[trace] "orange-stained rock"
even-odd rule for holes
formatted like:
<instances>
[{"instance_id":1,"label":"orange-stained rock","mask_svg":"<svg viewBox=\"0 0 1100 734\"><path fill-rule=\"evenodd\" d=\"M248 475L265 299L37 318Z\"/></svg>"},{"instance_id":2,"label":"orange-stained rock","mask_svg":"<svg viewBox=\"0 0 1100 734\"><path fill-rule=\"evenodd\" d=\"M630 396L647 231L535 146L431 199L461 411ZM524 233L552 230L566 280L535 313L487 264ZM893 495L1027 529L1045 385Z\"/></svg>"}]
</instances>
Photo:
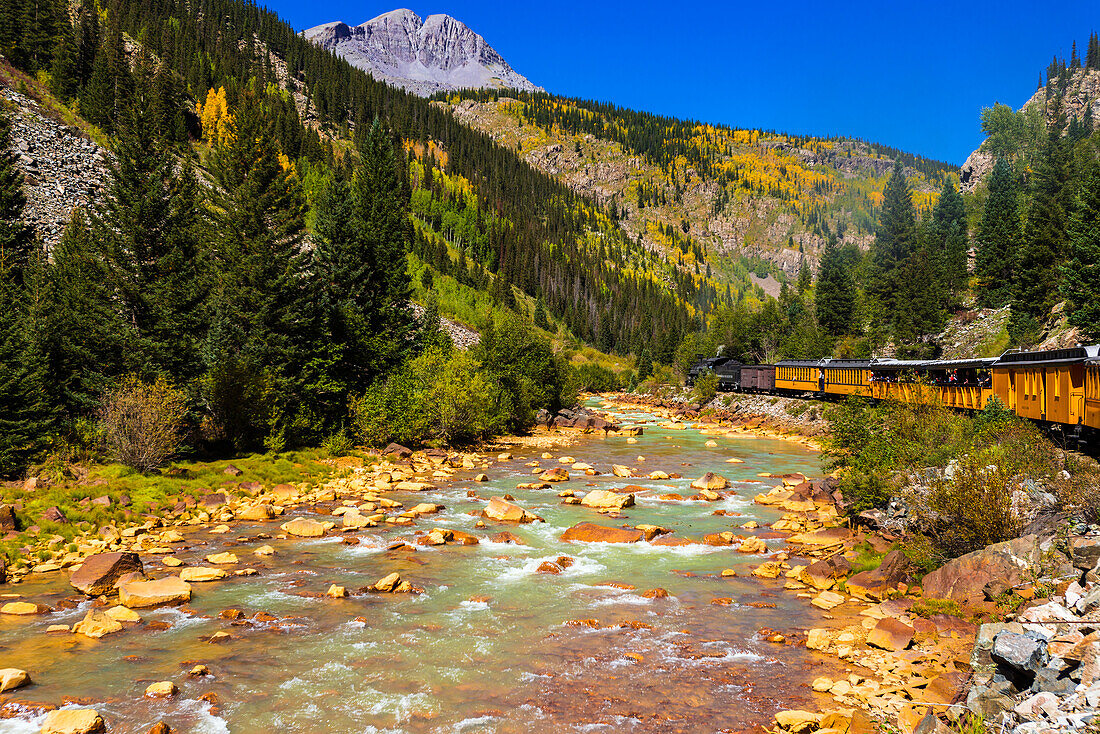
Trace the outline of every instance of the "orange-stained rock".
<instances>
[{"instance_id":1,"label":"orange-stained rock","mask_svg":"<svg viewBox=\"0 0 1100 734\"><path fill-rule=\"evenodd\" d=\"M666 598L670 595L665 589L658 587L659 588L650 589L642 593L643 598Z\"/></svg>"},{"instance_id":2,"label":"orange-stained rock","mask_svg":"<svg viewBox=\"0 0 1100 734\"><path fill-rule=\"evenodd\" d=\"M556 564L550 561L545 561L539 565L536 572L540 574L548 574L557 575L562 572L562 568Z\"/></svg>"},{"instance_id":3,"label":"orange-stained rock","mask_svg":"<svg viewBox=\"0 0 1100 734\"><path fill-rule=\"evenodd\" d=\"M501 497L493 497L482 512L482 516L488 519L505 522L513 522L524 523L538 521L543 522L542 518Z\"/></svg>"},{"instance_id":4,"label":"orange-stained rock","mask_svg":"<svg viewBox=\"0 0 1100 734\"><path fill-rule=\"evenodd\" d=\"M704 490L719 490L726 489L730 486L728 480L724 477L712 472L708 472L701 477L693 481L690 486L695 489Z\"/></svg>"},{"instance_id":5,"label":"orange-stained rock","mask_svg":"<svg viewBox=\"0 0 1100 734\"><path fill-rule=\"evenodd\" d=\"M566 530L561 537L562 541L622 543L636 542L644 539L644 532L634 529L616 528L598 525L586 522L581 522Z\"/></svg>"},{"instance_id":6,"label":"orange-stained rock","mask_svg":"<svg viewBox=\"0 0 1100 734\"><path fill-rule=\"evenodd\" d=\"M904 650L911 642L915 632L914 628L896 619L888 617L880 620L868 635L867 640L868 645L890 651L897 651Z\"/></svg>"},{"instance_id":7,"label":"orange-stained rock","mask_svg":"<svg viewBox=\"0 0 1100 734\"><path fill-rule=\"evenodd\" d=\"M79 591L89 596L98 596L112 593L120 577L129 573L143 574L143 566L137 553L130 552L99 553L88 557L70 577L70 584Z\"/></svg>"}]
</instances>

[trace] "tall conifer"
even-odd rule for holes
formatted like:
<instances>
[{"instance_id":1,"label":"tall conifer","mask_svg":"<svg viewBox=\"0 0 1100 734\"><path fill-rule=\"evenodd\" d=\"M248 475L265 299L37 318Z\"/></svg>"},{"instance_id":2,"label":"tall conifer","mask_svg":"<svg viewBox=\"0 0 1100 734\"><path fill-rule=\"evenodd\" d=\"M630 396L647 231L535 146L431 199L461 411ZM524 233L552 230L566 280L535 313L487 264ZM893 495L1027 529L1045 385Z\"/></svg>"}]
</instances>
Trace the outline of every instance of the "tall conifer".
<instances>
[{"instance_id":1,"label":"tall conifer","mask_svg":"<svg viewBox=\"0 0 1100 734\"><path fill-rule=\"evenodd\" d=\"M988 195L976 238L977 249L976 272L978 279L977 293L979 304L986 307L999 307L1005 305L1012 296L1012 280L1017 259L1021 233L1021 225L1017 201L1018 195L1014 172L1006 159L997 160L989 179Z\"/></svg>"}]
</instances>

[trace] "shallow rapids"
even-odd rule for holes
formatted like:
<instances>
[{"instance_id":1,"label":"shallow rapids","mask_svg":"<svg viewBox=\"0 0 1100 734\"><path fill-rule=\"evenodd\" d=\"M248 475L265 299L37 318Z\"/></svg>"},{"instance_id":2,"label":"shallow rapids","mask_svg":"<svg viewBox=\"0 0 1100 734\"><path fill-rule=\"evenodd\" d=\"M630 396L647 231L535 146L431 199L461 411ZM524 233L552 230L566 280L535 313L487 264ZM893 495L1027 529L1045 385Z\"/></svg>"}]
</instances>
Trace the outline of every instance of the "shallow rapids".
<instances>
[{"instance_id":1,"label":"shallow rapids","mask_svg":"<svg viewBox=\"0 0 1100 734\"><path fill-rule=\"evenodd\" d=\"M799 443L656 428L654 415L620 410L622 422L650 421L635 444L615 435L585 437L541 460L542 449L515 449L513 459L490 467L488 484L473 482L474 469L436 492L385 495L411 506L424 501L445 504L445 512L420 519L414 528L388 527L355 531L359 545L344 545L341 534L321 539L277 539L279 524L294 516L328 519L332 506L295 510L270 523L237 523L225 536L186 530L187 547L173 554L193 566L208 554L230 549L260 574L194 585L194 598L187 607L139 611L145 624L95 641L78 635L44 633L48 625L77 623L92 602L34 617L0 619L0 666L27 669L35 684L0 698L58 705L68 700L96 707L114 732L143 732L160 720L180 732L369 732L503 734L514 732L733 732L770 722L775 711L809 701L806 682L815 663L805 648L767 643L757 631L765 627L786 631L812 626L821 615L804 601L778 592L784 580L763 581L747 575L765 556L742 554L730 547L565 543L558 537L580 520L607 525L659 524L688 539L723 531L763 536L773 552L784 546L765 526L782 513L751 502L778 482L757 477L759 472L820 474L819 456ZM586 507L562 504L557 492L627 486L646 487L621 519L609 519ZM516 490L517 483L537 481L525 463L537 459L547 469L566 453L604 473L594 478L570 469L571 480L544 490ZM488 528L474 528L486 499L507 493L547 522L514 526L486 521ZM481 543L386 551L388 544L434 527L460 529L480 536ZM662 493L694 494L689 483L709 470L731 480L733 495L719 502L658 500ZM10 589L56 607L74 594L62 572ZM419 595L353 594L395 570L425 592ZM658 469L685 478L660 481L610 476L612 463L629 465L642 475ZM0 734L37 732L41 716L0 720ZM175 680L180 694L164 701L142 698L148 683ZM536 573L541 563L568 555L574 563L558 575ZM527 545L493 543L488 537L504 529L517 534ZM330 584L344 585L354 596L343 600L323 597ZM143 558L151 575L168 574L154 555ZM251 552L264 543L276 548L274 557L257 558ZM191 678L187 671L201 662L213 675ZM644 590L666 588L668 598L644 598ZM223 618L226 609L241 610L245 619ZM230 633L227 642L208 641L218 631ZM760 522L760 530L740 529L749 519ZM720 577L726 568L736 569L739 577Z\"/></svg>"}]
</instances>

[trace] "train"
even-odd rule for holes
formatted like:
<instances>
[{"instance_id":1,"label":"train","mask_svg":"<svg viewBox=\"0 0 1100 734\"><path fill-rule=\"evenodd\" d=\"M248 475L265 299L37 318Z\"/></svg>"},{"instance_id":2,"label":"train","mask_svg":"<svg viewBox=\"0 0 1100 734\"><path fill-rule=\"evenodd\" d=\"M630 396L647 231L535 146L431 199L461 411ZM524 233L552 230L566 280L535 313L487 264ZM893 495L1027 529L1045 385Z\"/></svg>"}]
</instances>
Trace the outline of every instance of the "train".
<instances>
[{"instance_id":1,"label":"train","mask_svg":"<svg viewBox=\"0 0 1100 734\"><path fill-rule=\"evenodd\" d=\"M785 360L770 364L749 365L728 357L699 358L687 373L688 385L709 372L717 377L717 390L727 392L782 394L795 396L811 394L818 398L835 399L855 395L874 400L898 400L904 402L927 400L929 394L948 408L970 411L983 409L994 396L1010 411L1082 444L1100 444L1100 344L1034 351L1008 350L998 357L945 360L908 360L888 358L850 359Z\"/></svg>"}]
</instances>

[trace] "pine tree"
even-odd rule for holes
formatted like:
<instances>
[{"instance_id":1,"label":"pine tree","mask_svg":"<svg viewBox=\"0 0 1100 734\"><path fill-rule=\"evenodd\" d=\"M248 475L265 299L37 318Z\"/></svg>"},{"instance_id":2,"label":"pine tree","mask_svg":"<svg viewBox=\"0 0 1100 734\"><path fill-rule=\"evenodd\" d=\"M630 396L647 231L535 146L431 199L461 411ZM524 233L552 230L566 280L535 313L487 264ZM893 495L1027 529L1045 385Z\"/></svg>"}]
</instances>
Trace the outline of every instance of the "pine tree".
<instances>
[{"instance_id":1,"label":"pine tree","mask_svg":"<svg viewBox=\"0 0 1100 734\"><path fill-rule=\"evenodd\" d=\"M1061 267L1061 293L1066 300L1070 323L1080 328L1087 338L1100 340L1100 161L1091 156L1086 163L1081 182L1073 202L1067 226L1068 251L1066 261Z\"/></svg>"},{"instance_id":2,"label":"pine tree","mask_svg":"<svg viewBox=\"0 0 1100 734\"><path fill-rule=\"evenodd\" d=\"M815 309L817 320L821 327L829 335L835 337L859 332L855 322L856 286L854 278L834 238L830 238L822 254L817 282Z\"/></svg>"},{"instance_id":3,"label":"pine tree","mask_svg":"<svg viewBox=\"0 0 1100 734\"><path fill-rule=\"evenodd\" d=\"M797 292L801 295L806 293L812 285L812 275L810 267L804 262L803 262L800 267L797 283Z\"/></svg>"},{"instance_id":4,"label":"pine tree","mask_svg":"<svg viewBox=\"0 0 1100 734\"><path fill-rule=\"evenodd\" d=\"M305 203L296 171L280 162L280 153L270 130L261 92L252 88L242 95L230 125L232 134L211 154L211 169L222 191L215 197L213 252L215 284L211 299L210 327L204 348L208 374L204 396L224 438L239 449L256 447L263 440L270 449L282 449L310 419L300 409L306 392L297 388L312 376L306 372L311 358L311 334L317 334L316 299L309 277L310 257L303 248Z\"/></svg>"},{"instance_id":5,"label":"pine tree","mask_svg":"<svg viewBox=\"0 0 1100 734\"><path fill-rule=\"evenodd\" d=\"M105 256L91 236L83 211L75 209L59 243L52 251L52 262L46 270L46 311L41 350L47 355L47 377L52 402L58 406L65 420L94 416L99 400L109 381L123 374L124 355L129 329L116 307Z\"/></svg>"},{"instance_id":6,"label":"pine tree","mask_svg":"<svg viewBox=\"0 0 1100 734\"><path fill-rule=\"evenodd\" d=\"M1063 255L1067 209L1069 158L1066 142L1062 135L1060 125L1053 125L1037 168L1019 256L1014 271L1012 309L1009 325L1009 333L1015 343L1034 343L1040 335L1042 322L1048 317L1058 291L1057 266Z\"/></svg>"},{"instance_id":7,"label":"pine tree","mask_svg":"<svg viewBox=\"0 0 1100 734\"><path fill-rule=\"evenodd\" d=\"M84 118L108 131L113 131L122 111L127 107L132 86L130 68L124 52L120 27L116 22L108 30L105 37L95 52L90 78L81 95L80 108Z\"/></svg>"},{"instance_id":8,"label":"pine tree","mask_svg":"<svg viewBox=\"0 0 1100 734\"><path fill-rule=\"evenodd\" d=\"M978 303L985 307L1001 307L1013 296L1012 279L1017 260L1021 233L1021 224L1018 210L1016 181L1011 167L1005 159L997 160L990 177L988 187L989 192L976 238L977 249L976 266Z\"/></svg>"},{"instance_id":9,"label":"pine tree","mask_svg":"<svg viewBox=\"0 0 1100 734\"><path fill-rule=\"evenodd\" d=\"M549 321L543 300L541 297L537 300L535 310L533 316L533 322L536 327L546 330L551 330L551 325Z\"/></svg>"},{"instance_id":10,"label":"pine tree","mask_svg":"<svg viewBox=\"0 0 1100 734\"><path fill-rule=\"evenodd\" d=\"M79 90L80 81L78 77L78 58L79 54L75 37L75 30L66 17L60 20L50 70L50 87L54 94L62 100L67 102L75 98Z\"/></svg>"},{"instance_id":11,"label":"pine tree","mask_svg":"<svg viewBox=\"0 0 1100 734\"><path fill-rule=\"evenodd\" d=\"M0 243L0 341L0 477L17 477L40 450L50 426L50 413L46 405L41 363L31 351L27 330L27 288L28 270L36 256L32 231L25 224L22 218L25 201L19 188L22 178L14 165L14 158L8 149L10 124L0 115Z\"/></svg>"},{"instance_id":12,"label":"pine tree","mask_svg":"<svg viewBox=\"0 0 1100 734\"><path fill-rule=\"evenodd\" d=\"M10 121L0 113L0 265L18 289L22 284L23 273L33 256L35 244L33 231L22 218L26 200L22 189L23 177L16 165L15 155L10 149Z\"/></svg>"},{"instance_id":13,"label":"pine tree","mask_svg":"<svg viewBox=\"0 0 1100 734\"><path fill-rule=\"evenodd\" d=\"M946 299L940 272L934 257L925 247L908 257L901 269L901 298L906 306L895 313L895 335L900 355L917 358L934 358L939 351L934 338L946 325L947 315L944 306Z\"/></svg>"},{"instance_id":14,"label":"pine tree","mask_svg":"<svg viewBox=\"0 0 1100 734\"><path fill-rule=\"evenodd\" d=\"M933 209L928 233L929 239L928 246L941 271L944 284L948 293L958 293L965 288L968 276L968 239L965 206L962 196L951 181L945 180L939 199Z\"/></svg>"},{"instance_id":15,"label":"pine tree","mask_svg":"<svg viewBox=\"0 0 1100 734\"><path fill-rule=\"evenodd\" d=\"M898 301L897 294L901 286L898 279L900 266L916 248L917 232L916 217L911 191L900 159L895 161L894 168L885 188L883 204L875 240L870 249L870 270L868 286L869 294L882 305L884 310L891 318L897 309L905 307Z\"/></svg>"},{"instance_id":16,"label":"pine tree","mask_svg":"<svg viewBox=\"0 0 1100 734\"><path fill-rule=\"evenodd\" d=\"M1100 70L1100 38L1094 30L1090 35L1087 47L1086 56L1086 68L1094 70Z\"/></svg>"},{"instance_id":17,"label":"pine tree","mask_svg":"<svg viewBox=\"0 0 1100 734\"><path fill-rule=\"evenodd\" d=\"M158 133L160 126L146 88L139 92L124 114L113 146L115 155L108 165L107 195L92 216L92 236L103 250L112 288L120 305L124 320L129 324L127 352L130 372L151 377L159 373L182 380L197 376L200 365L196 341L199 328L198 309L204 297L205 286L197 238L201 192L189 166L182 177L175 174L175 162Z\"/></svg>"},{"instance_id":18,"label":"pine tree","mask_svg":"<svg viewBox=\"0 0 1100 734\"><path fill-rule=\"evenodd\" d=\"M58 20L56 0L22 0L21 17L19 22L21 35L17 45L18 50L13 60L19 66L32 73L42 69L48 69L51 62Z\"/></svg>"}]
</instances>

